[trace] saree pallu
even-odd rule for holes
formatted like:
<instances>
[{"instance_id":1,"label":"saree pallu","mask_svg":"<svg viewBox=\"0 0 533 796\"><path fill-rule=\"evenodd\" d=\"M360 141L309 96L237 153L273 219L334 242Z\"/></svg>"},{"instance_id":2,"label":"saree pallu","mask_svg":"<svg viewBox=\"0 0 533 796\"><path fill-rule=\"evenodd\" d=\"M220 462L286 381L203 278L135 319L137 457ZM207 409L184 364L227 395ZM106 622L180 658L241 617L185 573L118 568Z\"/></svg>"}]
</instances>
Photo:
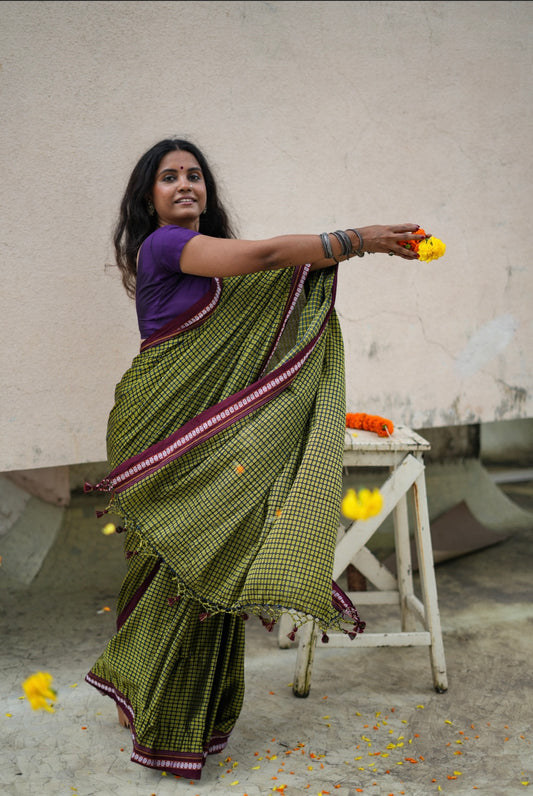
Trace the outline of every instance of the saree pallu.
<instances>
[{"instance_id":1,"label":"saree pallu","mask_svg":"<svg viewBox=\"0 0 533 796\"><path fill-rule=\"evenodd\" d=\"M334 309L337 269L310 273L308 266L212 281L210 293L187 312L147 339L117 387L106 433L111 474L93 488L112 492L108 510L121 516L128 570L119 596L117 631L85 680L116 701L129 718L133 741L132 761L199 780L207 754L223 749L241 710L244 693L244 618L255 613L269 630L285 611L291 613L296 630L303 621L316 620L324 634L331 625L355 635L364 628L353 605L331 579L341 500L345 413L344 356L340 327Z\"/></svg>"}]
</instances>

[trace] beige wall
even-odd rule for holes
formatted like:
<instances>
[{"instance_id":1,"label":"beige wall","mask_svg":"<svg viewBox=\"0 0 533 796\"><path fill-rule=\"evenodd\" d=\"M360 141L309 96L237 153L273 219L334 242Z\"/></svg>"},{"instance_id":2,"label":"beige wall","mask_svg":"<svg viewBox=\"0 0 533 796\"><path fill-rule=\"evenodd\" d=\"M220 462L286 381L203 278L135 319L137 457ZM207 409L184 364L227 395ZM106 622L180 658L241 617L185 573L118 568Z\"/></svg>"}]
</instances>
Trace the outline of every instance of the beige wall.
<instances>
[{"instance_id":1,"label":"beige wall","mask_svg":"<svg viewBox=\"0 0 533 796\"><path fill-rule=\"evenodd\" d=\"M0 323L2 327L0 471L104 460L106 423L116 383L138 349L135 311L109 264L111 228L126 179L138 156L159 138L176 133L194 139L210 156L243 237L264 237L287 232L319 232L348 226L413 221L447 242L446 256L433 264L412 264L378 255L342 265L337 306L346 339L349 410L378 413L419 428L531 416L531 245L533 6L527 2L330 2L2 2L0 8L2 111L1 130L2 192Z\"/></svg>"}]
</instances>

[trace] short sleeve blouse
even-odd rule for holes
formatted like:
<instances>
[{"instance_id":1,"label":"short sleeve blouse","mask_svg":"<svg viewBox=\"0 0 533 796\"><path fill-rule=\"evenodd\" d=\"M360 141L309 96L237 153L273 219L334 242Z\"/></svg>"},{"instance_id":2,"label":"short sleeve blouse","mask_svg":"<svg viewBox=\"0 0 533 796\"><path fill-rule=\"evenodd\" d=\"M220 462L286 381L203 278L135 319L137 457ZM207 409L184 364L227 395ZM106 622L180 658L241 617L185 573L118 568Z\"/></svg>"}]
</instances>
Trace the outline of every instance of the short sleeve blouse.
<instances>
[{"instance_id":1,"label":"short sleeve blouse","mask_svg":"<svg viewBox=\"0 0 533 796\"><path fill-rule=\"evenodd\" d=\"M138 258L136 288L136 306L139 328L142 340L146 338L193 305L209 291L211 278L181 273L180 265L181 254L187 242L199 233L188 229L172 225L165 225L152 233L142 244Z\"/></svg>"}]
</instances>

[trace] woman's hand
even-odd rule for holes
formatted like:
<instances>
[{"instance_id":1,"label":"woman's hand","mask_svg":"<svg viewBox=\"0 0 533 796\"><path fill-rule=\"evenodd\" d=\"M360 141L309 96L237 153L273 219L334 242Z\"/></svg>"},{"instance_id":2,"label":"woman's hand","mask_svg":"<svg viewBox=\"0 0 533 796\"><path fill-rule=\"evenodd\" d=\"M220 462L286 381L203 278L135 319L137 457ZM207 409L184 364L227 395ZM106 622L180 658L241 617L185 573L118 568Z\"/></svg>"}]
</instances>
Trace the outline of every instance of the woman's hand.
<instances>
[{"instance_id":1,"label":"woman's hand","mask_svg":"<svg viewBox=\"0 0 533 796\"><path fill-rule=\"evenodd\" d=\"M418 259L417 253L400 245L400 241L405 241L407 238L415 240L422 240L428 235L414 235L415 231L420 228L418 224L399 224L387 226L377 225L357 228L363 239L364 244L363 251L370 253L387 253L391 255L396 255L409 260Z\"/></svg>"}]
</instances>

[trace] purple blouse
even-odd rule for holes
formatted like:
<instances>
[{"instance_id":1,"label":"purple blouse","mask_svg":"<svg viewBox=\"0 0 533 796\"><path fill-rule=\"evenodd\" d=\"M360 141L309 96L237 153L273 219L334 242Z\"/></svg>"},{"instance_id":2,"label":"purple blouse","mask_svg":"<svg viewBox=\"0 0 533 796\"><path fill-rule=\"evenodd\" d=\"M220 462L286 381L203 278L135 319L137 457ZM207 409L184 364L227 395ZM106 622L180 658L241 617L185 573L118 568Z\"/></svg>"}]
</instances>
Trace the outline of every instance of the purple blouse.
<instances>
[{"instance_id":1,"label":"purple blouse","mask_svg":"<svg viewBox=\"0 0 533 796\"><path fill-rule=\"evenodd\" d=\"M181 273L180 260L183 249L187 242L199 233L188 229L172 225L166 225L158 229L145 239L141 247L138 261L136 287L136 308L141 339L145 339L190 307L206 294L210 288L211 278Z\"/></svg>"}]
</instances>

